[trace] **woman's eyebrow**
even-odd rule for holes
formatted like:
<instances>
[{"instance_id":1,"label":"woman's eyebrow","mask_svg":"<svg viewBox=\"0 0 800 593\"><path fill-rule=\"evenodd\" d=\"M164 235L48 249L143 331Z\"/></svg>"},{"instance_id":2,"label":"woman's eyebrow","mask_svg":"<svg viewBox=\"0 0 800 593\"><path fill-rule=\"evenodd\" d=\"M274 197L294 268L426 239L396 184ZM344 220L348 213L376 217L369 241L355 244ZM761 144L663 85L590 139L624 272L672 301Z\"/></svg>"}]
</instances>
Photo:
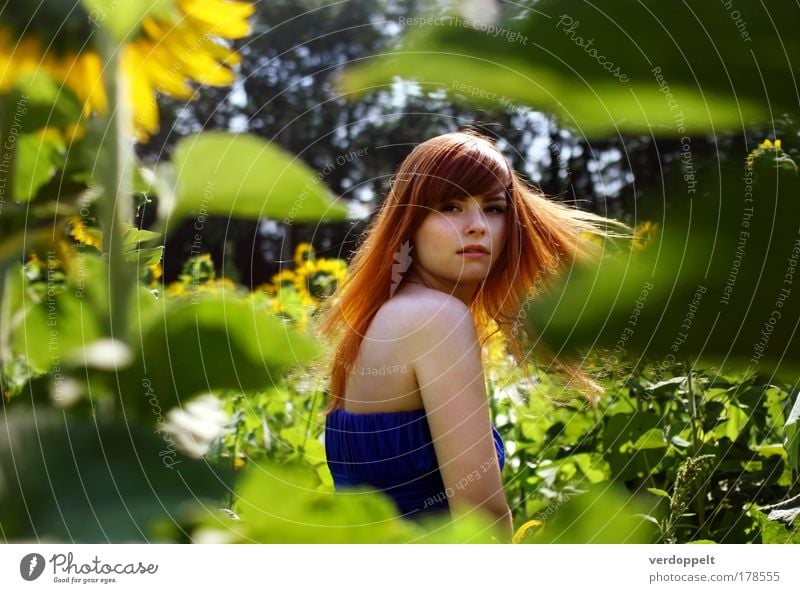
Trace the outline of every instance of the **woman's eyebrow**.
<instances>
[{"instance_id":1,"label":"woman's eyebrow","mask_svg":"<svg viewBox=\"0 0 800 593\"><path fill-rule=\"evenodd\" d=\"M502 201L507 202L508 200L505 191L503 191L502 194L499 192L495 194L488 195L484 194L476 196L465 196L453 198L454 200L459 201L464 201L470 198L479 198L485 201Z\"/></svg>"}]
</instances>

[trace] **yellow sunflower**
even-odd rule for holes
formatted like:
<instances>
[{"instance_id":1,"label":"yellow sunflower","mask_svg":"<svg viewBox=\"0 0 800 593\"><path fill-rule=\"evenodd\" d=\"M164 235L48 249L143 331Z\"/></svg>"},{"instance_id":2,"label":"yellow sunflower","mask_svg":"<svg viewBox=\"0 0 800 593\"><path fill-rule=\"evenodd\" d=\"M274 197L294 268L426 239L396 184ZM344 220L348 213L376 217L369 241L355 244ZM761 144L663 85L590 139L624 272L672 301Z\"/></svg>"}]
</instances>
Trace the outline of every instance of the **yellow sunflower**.
<instances>
[{"instance_id":1,"label":"yellow sunflower","mask_svg":"<svg viewBox=\"0 0 800 593\"><path fill-rule=\"evenodd\" d=\"M166 295L173 297L181 297L189 295L190 291L189 287L185 282L175 281L168 285L166 289Z\"/></svg>"},{"instance_id":2,"label":"yellow sunflower","mask_svg":"<svg viewBox=\"0 0 800 593\"><path fill-rule=\"evenodd\" d=\"M148 266L142 277L143 282L150 288L157 288L163 275L163 270L161 262Z\"/></svg>"},{"instance_id":3,"label":"yellow sunflower","mask_svg":"<svg viewBox=\"0 0 800 593\"><path fill-rule=\"evenodd\" d=\"M746 166L751 169L757 165L772 166L797 172L799 168L791 156L782 149L782 141L778 139L773 140L766 139L749 153L746 160Z\"/></svg>"},{"instance_id":4,"label":"yellow sunflower","mask_svg":"<svg viewBox=\"0 0 800 593\"><path fill-rule=\"evenodd\" d=\"M271 281L272 284L275 288L275 292L281 288L293 286L295 281L295 275L294 271L290 270L282 270L278 273L273 275Z\"/></svg>"},{"instance_id":5,"label":"yellow sunflower","mask_svg":"<svg viewBox=\"0 0 800 593\"><path fill-rule=\"evenodd\" d=\"M102 248L102 233L99 229L93 228L88 226L82 217L77 216L66 217L70 227L70 236L81 244L91 246L99 250Z\"/></svg>"},{"instance_id":6,"label":"yellow sunflower","mask_svg":"<svg viewBox=\"0 0 800 593\"><path fill-rule=\"evenodd\" d=\"M263 294L269 296L273 296L277 293L274 285L270 283L264 283L257 286L253 289L252 294Z\"/></svg>"},{"instance_id":7,"label":"yellow sunflower","mask_svg":"<svg viewBox=\"0 0 800 593\"><path fill-rule=\"evenodd\" d=\"M306 262L295 270L295 286L300 295L307 295L317 301L322 300L332 295L338 285L346 279L348 270L346 261L335 259L320 259Z\"/></svg>"},{"instance_id":8,"label":"yellow sunflower","mask_svg":"<svg viewBox=\"0 0 800 593\"><path fill-rule=\"evenodd\" d=\"M229 86L235 79L230 67L239 64L239 58L226 41L244 37L250 33L249 17L255 12L252 3L223 0L172 0L160 3L160 10L153 10L142 20L137 32L124 44L121 54L121 68L130 85L130 97L134 115L133 132L141 142L158 130L157 93L161 92L177 99L191 100L194 91L190 83L218 86ZM43 3L10 0L5 6L0 24L0 93L7 93L21 77L43 71L71 90L82 104L85 115L107 113L108 105L101 79L103 61L92 45L94 22L102 22L73 0L49 0Z\"/></svg>"},{"instance_id":9,"label":"yellow sunflower","mask_svg":"<svg viewBox=\"0 0 800 593\"><path fill-rule=\"evenodd\" d=\"M237 286L235 282L229 278L223 276L222 278L211 280L199 286L201 292L234 292L237 290Z\"/></svg>"},{"instance_id":10,"label":"yellow sunflower","mask_svg":"<svg viewBox=\"0 0 800 593\"><path fill-rule=\"evenodd\" d=\"M304 265L308 261L315 259L315 252L312 245L309 243L305 242L299 244L296 248L294 258L295 265L299 267Z\"/></svg>"}]
</instances>

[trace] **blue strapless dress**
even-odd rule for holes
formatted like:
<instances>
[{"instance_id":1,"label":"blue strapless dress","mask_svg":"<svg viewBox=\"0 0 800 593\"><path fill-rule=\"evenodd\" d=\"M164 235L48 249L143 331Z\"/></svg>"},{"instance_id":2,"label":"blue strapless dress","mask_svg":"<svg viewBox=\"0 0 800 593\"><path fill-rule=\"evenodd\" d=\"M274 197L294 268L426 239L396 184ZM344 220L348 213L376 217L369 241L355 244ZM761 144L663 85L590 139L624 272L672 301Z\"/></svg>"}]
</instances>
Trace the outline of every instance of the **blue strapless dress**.
<instances>
[{"instance_id":1,"label":"blue strapless dress","mask_svg":"<svg viewBox=\"0 0 800 593\"><path fill-rule=\"evenodd\" d=\"M357 486L370 486L391 496L403 517L417 519L423 515L447 511L449 507L424 409L398 412L352 413L340 408L331 412L326 418L325 445L327 463L333 477L335 490L341 490ZM493 424L492 429L500 468L504 468L505 454L502 438Z\"/></svg>"}]
</instances>

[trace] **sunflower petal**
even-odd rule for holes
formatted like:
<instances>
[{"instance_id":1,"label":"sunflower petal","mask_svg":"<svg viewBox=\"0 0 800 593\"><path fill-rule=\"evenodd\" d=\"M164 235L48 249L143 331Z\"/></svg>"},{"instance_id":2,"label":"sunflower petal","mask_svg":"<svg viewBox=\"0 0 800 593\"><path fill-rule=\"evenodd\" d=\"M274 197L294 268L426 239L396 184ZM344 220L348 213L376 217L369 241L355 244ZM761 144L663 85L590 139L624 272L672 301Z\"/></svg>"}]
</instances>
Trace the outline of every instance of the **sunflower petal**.
<instances>
[{"instance_id":1,"label":"sunflower petal","mask_svg":"<svg viewBox=\"0 0 800 593\"><path fill-rule=\"evenodd\" d=\"M136 46L127 45L123 54L123 68L131 83L131 98L135 114L135 126L138 135L142 130L154 134L158 129L158 109L154 94L154 90L150 82L144 58Z\"/></svg>"},{"instance_id":2,"label":"sunflower petal","mask_svg":"<svg viewBox=\"0 0 800 593\"><path fill-rule=\"evenodd\" d=\"M184 28L190 30L192 34L196 37L195 45L202 44L202 48L222 63L229 66L239 65L241 61L241 57L237 51L224 45L223 39L210 36L207 29L188 19L184 22Z\"/></svg>"},{"instance_id":3,"label":"sunflower petal","mask_svg":"<svg viewBox=\"0 0 800 593\"><path fill-rule=\"evenodd\" d=\"M194 90L186 81L185 77L176 70L175 63L166 49L159 45L151 46L140 46L140 52L146 56L146 67L155 87L175 98L184 99L189 99L194 95ZM173 64L168 68L164 65Z\"/></svg>"},{"instance_id":4,"label":"sunflower petal","mask_svg":"<svg viewBox=\"0 0 800 593\"><path fill-rule=\"evenodd\" d=\"M219 0L179 0L178 4L183 12L190 18L207 27L211 35L233 39L245 37L252 31L247 18L255 12L252 4L241 2L226 2Z\"/></svg>"},{"instance_id":5,"label":"sunflower petal","mask_svg":"<svg viewBox=\"0 0 800 593\"><path fill-rule=\"evenodd\" d=\"M170 54L169 62L186 70L185 75L202 84L221 86L232 84L235 75L229 70L221 65L204 51L202 42L188 30L179 26L167 30L163 24L152 19L146 19L143 26L150 36L157 40L161 48Z\"/></svg>"},{"instance_id":6,"label":"sunflower petal","mask_svg":"<svg viewBox=\"0 0 800 593\"><path fill-rule=\"evenodd\" d=\"M88 52L78 56L68 56L62 65L64 74L60 77L84 104L84 114L88 116L93 113L104 115L107 111L107 102L102 83L102 63L100 57L95 52Z\"/></svg>"}]
</instances>

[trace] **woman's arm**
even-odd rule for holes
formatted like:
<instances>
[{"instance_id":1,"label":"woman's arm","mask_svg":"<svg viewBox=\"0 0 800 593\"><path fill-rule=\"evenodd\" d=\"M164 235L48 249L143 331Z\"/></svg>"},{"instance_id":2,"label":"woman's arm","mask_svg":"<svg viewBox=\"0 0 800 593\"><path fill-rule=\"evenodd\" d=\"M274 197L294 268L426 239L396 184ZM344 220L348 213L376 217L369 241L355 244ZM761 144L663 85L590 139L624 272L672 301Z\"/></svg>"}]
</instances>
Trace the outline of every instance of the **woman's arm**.
<instances>
[{"instance_id":1,"label":"woman's arm","mask_svg":"<svg viewBox=\"0 0 800 593\"><path fill-rule=\"evenodd\" d=\"M491 425L478 339L473 319L466 304L443 293L434 297L421 299L415 312L417 323L410 340L413 350L410 354L426 413L446 493L453 519L478 508L497 518L509 542L513 533L512 517L505 496Z\"/></svg>"}]
</instances>

